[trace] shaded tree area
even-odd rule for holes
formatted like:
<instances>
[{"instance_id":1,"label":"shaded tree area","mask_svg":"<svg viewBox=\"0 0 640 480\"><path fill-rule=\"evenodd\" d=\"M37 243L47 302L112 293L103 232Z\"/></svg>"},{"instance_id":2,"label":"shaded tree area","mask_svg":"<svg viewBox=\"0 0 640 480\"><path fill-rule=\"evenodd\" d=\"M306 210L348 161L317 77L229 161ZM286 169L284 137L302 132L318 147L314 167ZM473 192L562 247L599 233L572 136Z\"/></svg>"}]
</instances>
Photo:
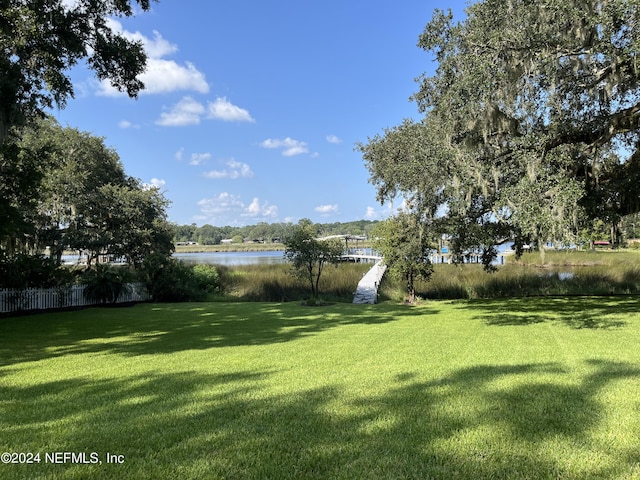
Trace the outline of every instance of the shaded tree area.
<instances>
[{"instance_id":1,"label":"shaded tree area","mask_svg":"<svg viewBox=\"0 0 640 480\"><path fill-rule=\"evenodd\" d=\"M395 277L400 279L406 283L408 302L414 303L416 299L415 281L419 279L429 280L433 271L433 266L429 257L435 245L433 233L426 231L427 222L419 222L416 216L405 212L378 224L374 232L375 239L374 246L382 255L390 273Z\"/></svg>"},{"instance_id":2,"label":"shaded tree area","mask_svg":"<svg viewBox=\"0 0 640 480\"><path fill-rule=\"evenodd\" d=\"M531 2L523 0L483 0L468 6L466 19L455 23L451 12L436 10L419 39L419 47L433 54L438 66L435 75L419 77L419 91L412 97L424 117L419 121L408 120L358 145L382 203L402 195L413 212L441 228L441 232L450 236L456 256L471 249L483 251L487 263L493 257L486 247L512 238L518 247L527 242L542 248L546 242L577 243L586 241L581 232L595 232L604 221L614 244L620 241L620 219L640 211L640 155L638 148L640 121L639 86L640 3L636 1L567 0Z\"/></svg>"},{"instance_id":3,"label":"shaded tree area","mask_svg":"<svg viewBox=\"0 0 640 480\"><path fill-rule=\"evenodd\" d=\"M135 98L144 85L137 77L145 70L146 56L141 42L128 39L122 34L112 30L108 20L112 16L133 16L135 6L145 11L149 10L153 0L105 0L101 1L81 0L72 3L61 0L6 0L0 3L0 97L0 146L10 136L12 127L23 126L35 118L41 118L46 110L54 106L64 107L68 98L74 96L74 90L67 70L84 60L99 80L107 80L116 88Z\"/></svg>"},{"instance_id":4,"label":"shaded tree area","mask_svg":"<svg viewBox=\"0 0 640 480\"><path fill-rule=\"evenodd\" d=\"M317 300L319 295L319 284L322 273L327 265L335 265L339 263L343 252L343 246L341 242L335 239L319 239L319 228L307 219L302 219L294 228L285 242L286 247L284 257L292 266L292 273L296 276L308 280L313 299Z\"/></svg>"},{"instance_id":5,"label":"shaded tree area","mask_svg":"<svg viewBox=\"0 0 640 480\"><path fill-rule=\"evenodd\" d=\"M149 188L136 179L127 175L116 152L105 145L103 139L72 128L63 128L52 118L46 118L21 129L19 141L5 143L0 165L0 208L3 220L0 224L0 252L3 261L11 263L20 256L47 254L53 264L59 265L64 250L72 250L85 253L89 267L105 256L123 258L132 266L139 267L147 256L153 253L170 255L173 250L173 230L166 217L167 200L157 188Z\"/></svg>"},{"instance_id":6,"label":"shaded tree area","mask_svg":"<svg viewBox=\"0 0 640 480\"><path fill-rule=\"evenodd\" d=\"M134 98L144 86L138 77L145 70L147 58L141 41L131 39L112 29L111 17L133 16L135 9L150 10L153 0L76 0L4 0L0 5L0 266L3 285L17 287L31 285L45 286L66 282L59 268L63 249L83 250L88 254L89 264L98 261L99 255L123 256L136 267L152 252L170 253L172 233L165 216L166 200L159 191L145 188L138 180L126 175L116 153L105 146L103 140L71 128L62 128L45 114L53 107L64 108L68 99L75 95L69 72L71 68L84 62L100 81L108 81L112 86Z\"/></svg>"}]
</instances>

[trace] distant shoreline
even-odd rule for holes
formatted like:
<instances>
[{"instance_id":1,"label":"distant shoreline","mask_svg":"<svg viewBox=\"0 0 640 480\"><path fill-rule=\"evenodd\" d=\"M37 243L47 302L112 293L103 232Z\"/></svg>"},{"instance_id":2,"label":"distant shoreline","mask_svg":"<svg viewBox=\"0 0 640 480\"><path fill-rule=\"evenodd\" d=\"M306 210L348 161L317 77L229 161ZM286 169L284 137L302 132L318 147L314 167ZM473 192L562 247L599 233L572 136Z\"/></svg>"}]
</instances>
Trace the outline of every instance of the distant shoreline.
<instances>
[{"instance_id":1,"label":"distant shoreline","mask_svg":"<svg viewBox=\"0 0 640 480\"><path fill-rule=\"evenodd\" d=\"M244 243L242 244L229 244L207 245L179 245L175 247L175 253L199 253L222 252L251 252L274 251L285 251L285 245L280 243L267 243L263 244L257 243Z\"/></svg>"}]
</instances>

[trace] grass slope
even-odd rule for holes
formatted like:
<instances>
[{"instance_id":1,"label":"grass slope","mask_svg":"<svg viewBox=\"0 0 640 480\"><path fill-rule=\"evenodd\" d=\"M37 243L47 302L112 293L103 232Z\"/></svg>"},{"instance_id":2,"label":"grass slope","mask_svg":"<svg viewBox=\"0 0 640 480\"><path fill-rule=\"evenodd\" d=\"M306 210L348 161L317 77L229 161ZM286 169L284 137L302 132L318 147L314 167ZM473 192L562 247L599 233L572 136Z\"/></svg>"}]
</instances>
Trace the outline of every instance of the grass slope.
<instances>
[{"instance_id":1,"label":"grass slope","mask_svg":"<svg viewBox=\"0 0 640 480\"><path fill-rule=\"evenodd\" d=\"M558 478L640 478L640 298L619 298L537 298L427 303L417 307L383 304L372 306L336 305L313 309L290 303L215 303L164 305L145 304L130 308L95 309L0 320L0 452L41 452L41 464L0 464L0 478L150 478L345 478L467 478L471 479ZM65 452L96 452L103 464L46 464L44 453ZM124 455L124 464L106 464L106 453Z\"/></svg>"}]
</instances>

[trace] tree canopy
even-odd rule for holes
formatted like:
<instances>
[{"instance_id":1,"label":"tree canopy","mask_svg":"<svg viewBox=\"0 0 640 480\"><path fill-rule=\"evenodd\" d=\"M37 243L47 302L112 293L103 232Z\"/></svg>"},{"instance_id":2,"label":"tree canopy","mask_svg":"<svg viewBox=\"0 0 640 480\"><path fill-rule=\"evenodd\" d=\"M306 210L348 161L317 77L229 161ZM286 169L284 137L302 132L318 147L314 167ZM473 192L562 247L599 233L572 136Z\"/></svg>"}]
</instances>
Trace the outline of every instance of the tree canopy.
<instances>
[{"instance_id":1,"label":"tree canopy","mask_svg":"<svg viewBox=\"0 0 640 480\"><path fill-rule=\"evenodd\" d=\"M380 200L387 201L402 193L412 209L439 221L463 249L464 232L477 227L493 236L493 243L507 237L541 244L548 241L577 241L578 232L595 219L603 220L616 228L621 216L640 211L640 153L638 146L640 123L640 61L640 2L636 0L481 0L467 7L465 20L454 22L451 12L436 11L420 37L418 46L433 54L437 63L436 75L419 77L419 90L412 98L424 116L421 121L406 121L359 145Z\"/></svg>"},{"instance_id":2,"label":"tree canopy","mask_svg":"<svg viewBox=\"0 0 640 480\"><path fill-rule=\"evenodd\" d=\"M415 283L417 279L429 280L433 271L433 267L429 256L433 249L433 240L432 235L425 227L429 224L425 222L419 222L415 215L411 215L405 212L377 224L374 233L375 237L374 248L382 254L384 261L392 275L406 282L409 303L415 303Z\"/></svg>"},{"instance_id":3,"label":"tree canopy","mask_svg":"<svg viewBox=\"0 0 640 480\"><path fill-rule=\"evenodd\" d=\"M145 11L150 9L151 0L77 0L73 3L61 0L2 0L0 6L0 144L4 143L11 127L23 125L29 119L41 116L46 109L56 105L63 107L68 97L73 97L74 90L67 71L84 59L100 80L108 79L114 87L134 98L144 86L137 76L145 70L146 56L141 42L128 39L124 35L113 30L108 21L109 16L132 16L134 4Z\"/></svg>"},{"instance_id":4,"label":"tree canopy","mask_svg":"<svg viewBox=\"0 0 640 480\"><path fill-rule=\"evenodd\" d=\"M329 264L335 264L339 262L343 249L341 242L334 239L323 240L318 238L318 230L309 219L302 219L284 242L286 247L284 255L287 261L291 262L295 275L308 280L313 298L317 300L319 293L319 282L325 266Z\"/></svg>"},{"instance_id":5,"label":"tree canopy","mask_svg":"<svg viewBox=\"0 0 640 480\"><path fill-rule=\"evenodd\" d=\"M39 254L47 248L51 257L59 262L64 249L86 252L90 263L100 255L124 257L133 265L139 266L147 255L155 252L170 254L173 249L173 231L166 218L168 202L157 188L148 188L138 180L127 175L116 152L105 145L103 139L69 127L63 128L52 118L45 118L23 129L18 155L20 170L13 176L16 163L3 161L0 167L0 191L6 193L0 200L0 206L8 221L0 223L0 249L6 253ZM17 181L28 187L26 193L12 186ZM27 181L24 171L31 172Z\"/></svg>"}]
</instances>

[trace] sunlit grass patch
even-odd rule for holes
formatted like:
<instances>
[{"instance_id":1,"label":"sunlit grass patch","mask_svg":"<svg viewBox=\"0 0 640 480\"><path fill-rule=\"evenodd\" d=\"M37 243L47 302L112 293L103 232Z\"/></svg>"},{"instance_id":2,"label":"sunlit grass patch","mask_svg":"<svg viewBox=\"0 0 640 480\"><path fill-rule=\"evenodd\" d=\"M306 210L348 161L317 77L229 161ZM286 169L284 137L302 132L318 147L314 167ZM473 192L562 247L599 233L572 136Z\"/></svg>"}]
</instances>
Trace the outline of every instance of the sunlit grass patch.
<instances>
[{"instance_id":1,"label":"sunlit grass patch","mask_svg":"<svg viewBox=\"0 0 640 480\"><path fill-rule=\"evenodd\" d=\"M244 303L148 304L125 309L95 309L1 320L0 332L0 452L93 452L125 455L123 464L0 464L0 478L369 478L633 478L638 475L640 420L640 303L638 297L576 298L572 297L432 302L413 307L385 303L372 306L338 304L314 309L294 303Z\"/></svg>"}]
</instances>

